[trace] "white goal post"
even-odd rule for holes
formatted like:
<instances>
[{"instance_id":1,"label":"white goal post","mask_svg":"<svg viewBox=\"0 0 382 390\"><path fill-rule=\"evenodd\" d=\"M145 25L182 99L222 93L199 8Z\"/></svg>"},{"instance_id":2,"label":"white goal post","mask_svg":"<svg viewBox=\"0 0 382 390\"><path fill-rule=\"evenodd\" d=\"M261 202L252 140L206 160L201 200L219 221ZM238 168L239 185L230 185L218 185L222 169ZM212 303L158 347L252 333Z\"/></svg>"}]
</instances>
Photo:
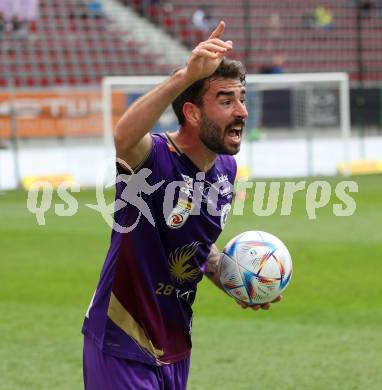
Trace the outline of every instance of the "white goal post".
<instances>
[{"instance_id":1,"label":"white goal post","mask_svg":"<svg viewBox=\"0 0 382 390\"><path fill-rule=\"evenodd\" d=\"M341 173L347 174L347 167L350 161L350 140L351 136L350 113L349 80L347 73L303 73L297 74L262 75L250 74L246 76L248 119L246 132L261 131L255 143L249 136L244 140L242 150L238 156L239 164L248 166L249 174L257 176L304 176L326 174L336 174L340 163L344 168ZM165 80L168 76L124 76L120 77L104 77L102 84L105 145L113 146L112 131L116 118L123 112L115 109L114 96L119 95L119 107L124 100L124 110L135 99ZM162 116L159 128L153 131L175 130L177 126L175 117L171 117L171 107ZM275 174L264 166L274 165ZM285 163L280 160L272 164L276 156L284 159ZM291 166L289 172L282 170L287 166ZM274 153L274 158L268 155ZM332 156L334 160L329 164Z\"/></svg>"}]
</instances>

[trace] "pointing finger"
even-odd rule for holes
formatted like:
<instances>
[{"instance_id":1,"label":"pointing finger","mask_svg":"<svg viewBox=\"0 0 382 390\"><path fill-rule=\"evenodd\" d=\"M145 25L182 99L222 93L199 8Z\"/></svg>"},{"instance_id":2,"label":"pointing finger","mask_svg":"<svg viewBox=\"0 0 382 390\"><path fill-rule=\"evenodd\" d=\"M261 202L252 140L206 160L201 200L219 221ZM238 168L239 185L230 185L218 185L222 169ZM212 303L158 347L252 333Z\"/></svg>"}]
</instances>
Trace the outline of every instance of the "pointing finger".
<instances>
[{"instance_id":1,"label":"pointing finger","mask_svg":"<svg viewBox=\"0 0 382 390\"><path fill-rule=\"evenodd\" d=\"M225 27L225 23L224 21L220 21L218 25L215 29L211 34L209 38L210 39L215 38L219 38L224 31Z\"/></svg>"}]
</instances>

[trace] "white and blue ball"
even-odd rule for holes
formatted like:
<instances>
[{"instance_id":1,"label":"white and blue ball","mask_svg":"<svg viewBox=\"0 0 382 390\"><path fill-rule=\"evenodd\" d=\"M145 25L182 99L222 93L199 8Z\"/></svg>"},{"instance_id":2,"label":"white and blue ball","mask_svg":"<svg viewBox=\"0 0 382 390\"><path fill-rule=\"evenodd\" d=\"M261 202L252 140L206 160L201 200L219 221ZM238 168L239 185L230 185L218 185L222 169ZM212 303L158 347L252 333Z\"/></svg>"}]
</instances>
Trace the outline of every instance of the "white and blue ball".
<instances>
[{"instance_id":1,"label":"white and blue ball","mask_svg":"<svg viewBox=\"0 0 382 390\"><path fill-rule=\"evenodd\" d=\"M254 304L264 304L273 300L282 293L288 285L291 279L292 273L292 262L290 254L284 243L272 234L260 231L249 231L240 234L232 239L224 248L220 264L220 282L227 293L236 299L251 305Z\"/></svg>"}]
</instances>

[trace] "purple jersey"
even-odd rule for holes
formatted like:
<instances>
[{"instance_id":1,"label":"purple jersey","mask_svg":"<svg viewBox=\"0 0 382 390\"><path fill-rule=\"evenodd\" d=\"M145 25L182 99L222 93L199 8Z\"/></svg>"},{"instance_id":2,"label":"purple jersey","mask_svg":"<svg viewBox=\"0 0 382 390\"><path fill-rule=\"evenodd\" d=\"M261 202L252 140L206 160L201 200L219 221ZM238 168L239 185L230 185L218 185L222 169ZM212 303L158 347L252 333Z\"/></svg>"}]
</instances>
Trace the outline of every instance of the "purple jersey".
<instances>
[{"instance_id":1,"label":"purple jersey","mask_svg":"<svg viewBox=\"0 0 382 390\"><path fill-rule=\"evenodd\" d=\"M110 245L97 288L84 322L83 333L92 339L101 350L112 355L157 365L176 362L189 356L191 347L192 304L195 298L197 286L203 275L203 267L212 245L217 239L223 229L232 199L233 182L236 174L236 163L234 157L222 155L216 158L214 165L208 172L202 173L185 154L181 153L165 135L152 135L153 145L149 156L134 174L129 176L119 168L119 172L126 180L116 182L116 204L122 200L125 207L120 208L114 215L115 222L124 227L134 227L129 233L122 233L113 228ZM139 188L133 182L142 175Z\"/></svg>"}]
</instances>

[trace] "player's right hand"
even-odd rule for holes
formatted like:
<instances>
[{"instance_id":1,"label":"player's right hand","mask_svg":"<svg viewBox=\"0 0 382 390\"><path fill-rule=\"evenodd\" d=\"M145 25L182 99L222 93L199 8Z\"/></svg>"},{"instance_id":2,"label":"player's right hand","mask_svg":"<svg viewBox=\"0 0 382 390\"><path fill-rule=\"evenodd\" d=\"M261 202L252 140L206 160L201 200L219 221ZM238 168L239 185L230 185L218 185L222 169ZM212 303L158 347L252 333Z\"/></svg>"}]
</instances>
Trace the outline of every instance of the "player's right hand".
<instances>
[{"instance_id":1,"label":"player's right hand","mask_svg":"<svg viewBox=\"0 0 382 390\"><path fill-rule=\"evenodd\" d=\"M193 82L209 76L216 70L223 58L232 48L232 41L224 41L220 39L225 29L225 25L224 21L220 21L219 24L207 40L200 43L193 49L188 63L186 67L186 76Z\"/></svg>"},{"instance_id":2,"label":"player's right hand","mask_svg":"<svg viewBox=\"0 0 382 390\"><path fill-rule=\"evenodd\" d=\"M268 303L263 304L259 304L251 305L241 301L236 300L237 303L244 309L250 308L256 311L260 309L264 310L268 310L271 306L273 304L278 302L282 300L283 296L281 295L277 297L272 301Z\"/></svg>"}]
</instances>

